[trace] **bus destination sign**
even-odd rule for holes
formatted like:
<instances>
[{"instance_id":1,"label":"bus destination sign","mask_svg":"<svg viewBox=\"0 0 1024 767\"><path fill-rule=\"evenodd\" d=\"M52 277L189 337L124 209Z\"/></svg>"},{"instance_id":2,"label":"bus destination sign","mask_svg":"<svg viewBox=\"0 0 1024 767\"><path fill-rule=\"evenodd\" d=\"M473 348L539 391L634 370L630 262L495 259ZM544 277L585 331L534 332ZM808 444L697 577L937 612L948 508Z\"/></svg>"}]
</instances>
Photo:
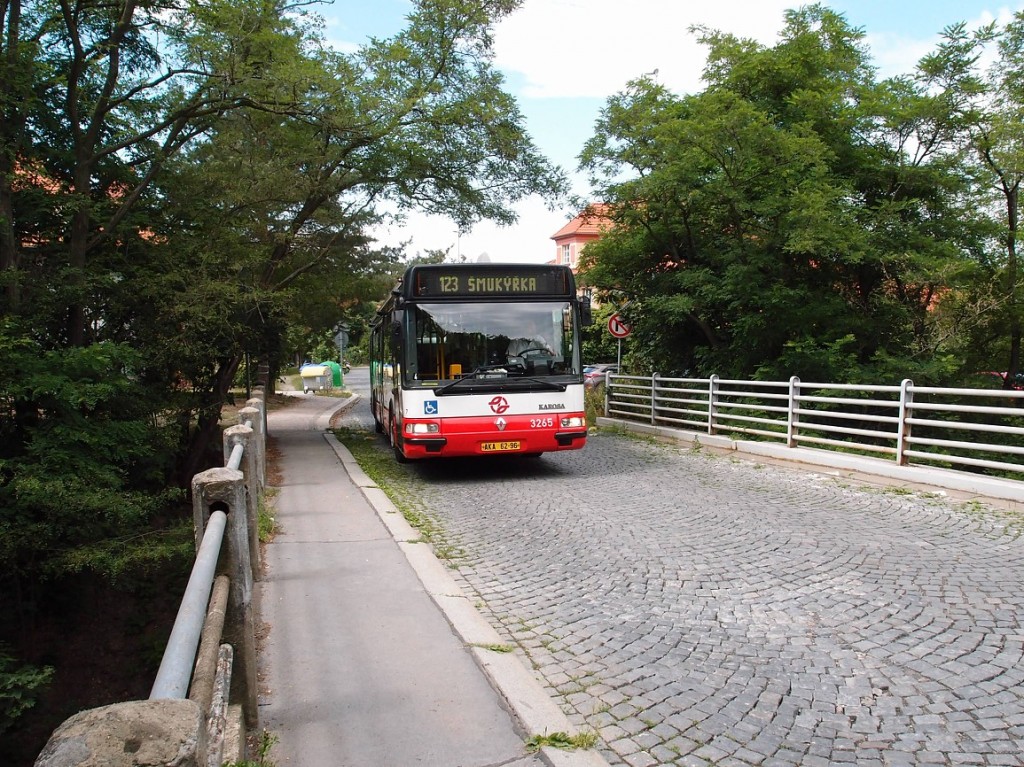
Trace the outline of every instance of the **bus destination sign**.
<instances>
[{"instance_id":1,"label":"bus destination sign","mask_svg":"<svg viewBox=\"0 0 1024 767\"><path fill-rule=\"evenodd\" d=\"M562 271L547 269L510 269L502 270L438 269L418 268L413 277L412 293L418 297L475 297L564 296L571 291Z\"/></svg>"}]
</instances>

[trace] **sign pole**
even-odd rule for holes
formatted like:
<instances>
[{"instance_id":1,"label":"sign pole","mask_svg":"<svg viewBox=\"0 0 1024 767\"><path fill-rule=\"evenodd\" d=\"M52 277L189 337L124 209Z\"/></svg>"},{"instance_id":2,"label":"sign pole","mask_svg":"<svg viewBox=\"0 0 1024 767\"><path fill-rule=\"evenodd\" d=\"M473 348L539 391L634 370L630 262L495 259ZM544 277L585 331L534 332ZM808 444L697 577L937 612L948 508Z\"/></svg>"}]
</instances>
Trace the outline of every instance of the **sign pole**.
<instances>
[{"instance_id":1,"label":"sign pole","mask_svg":"<svg viewBox=\"0 0 1024 767\"><path fill-rule=\"evenodd\" d=\"M617 312L612 314L608 321L608 331L618 340L617 363L621 372L622 366L621 359L622 353L622 339L631 335L632 329L628 323L623 320L620 314Z\"/></svg>"}]
</instances>

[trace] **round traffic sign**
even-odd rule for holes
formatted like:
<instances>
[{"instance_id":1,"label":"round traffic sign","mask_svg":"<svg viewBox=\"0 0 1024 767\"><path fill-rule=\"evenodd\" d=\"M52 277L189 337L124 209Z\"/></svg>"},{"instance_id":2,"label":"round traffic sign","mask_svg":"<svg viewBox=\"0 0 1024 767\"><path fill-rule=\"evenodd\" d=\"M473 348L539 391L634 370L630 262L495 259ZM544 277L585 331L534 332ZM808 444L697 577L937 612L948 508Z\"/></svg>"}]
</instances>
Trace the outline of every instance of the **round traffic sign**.
<instances>
[{"instance_id":1,"label":"round traffic sign","mask_svg":"<svg viewBox=\"0 0 1024 767\"><path fill-rule=\"evenodd\" d=\"M632 330L630 325L617 313L613 313L608 321L608 329L612 336L620 339L629 336Z\"/></svg>"}]
</instances>

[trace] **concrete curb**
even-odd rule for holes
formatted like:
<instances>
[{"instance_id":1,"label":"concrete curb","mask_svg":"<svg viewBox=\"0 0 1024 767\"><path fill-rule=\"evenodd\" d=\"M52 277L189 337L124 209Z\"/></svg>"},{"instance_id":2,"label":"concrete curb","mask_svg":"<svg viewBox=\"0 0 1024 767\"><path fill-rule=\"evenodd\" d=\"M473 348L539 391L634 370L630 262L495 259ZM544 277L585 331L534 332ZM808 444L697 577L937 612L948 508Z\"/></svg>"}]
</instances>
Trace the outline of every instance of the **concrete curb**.
<instances>
[{"instance_id":1,"label":"concrete curb","mask_svg":"<svg viewBox=\"0 0 1024 767\"><path fill-rule=\"evenodd\" d=\"M353 482L360 490L399 546L426 591L460 639L469 647L474 658L527 737L563 732L571 735L580 732L550 697L540 683L514 654L497 652L490 646L507 644L481 615L429 546L419 542L420 536L380 488L365 474L349 451L331 434L325 433L325 438L337 455ZM572 751L544 746L538 754L549 767L608 767L607 761L595 750Z\"/></svg>"},{"instance_id":2,"label":"concrete curb","mask_svg":"<svg viewBox=\"0 0 1024 767\"><path fill-rule=\"evenodd\" d=\"M316 424L317 430L326 431L330 428L330 421L339 413L355 405L361 398L359 394L354 393L348 398L341 400L339 406L319 416Z\"/></svg>"}]
</instances>

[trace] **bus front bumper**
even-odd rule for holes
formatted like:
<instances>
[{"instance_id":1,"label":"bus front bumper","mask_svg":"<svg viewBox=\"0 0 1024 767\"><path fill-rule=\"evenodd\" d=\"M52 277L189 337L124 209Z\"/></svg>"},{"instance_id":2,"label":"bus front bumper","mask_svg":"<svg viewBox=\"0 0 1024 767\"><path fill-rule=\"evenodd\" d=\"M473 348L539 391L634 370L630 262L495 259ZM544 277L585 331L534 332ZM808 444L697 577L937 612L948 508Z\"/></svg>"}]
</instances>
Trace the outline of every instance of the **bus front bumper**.
<instances>
[{"instance_id":1,"label":"bus front bumper","mask_svg":"<svg viewBox=\"0 0 1024 767\"><path fill-rule=\"evenodd\" d=\"M508 428L499 431L494 429L493 419L462 419L446 424L445 434L405 434L402 442L405 455L409 458L452 457L459 456L535 454L565 450L581 449L585 444L587 435L586 426L571 429L557 428Z\"/></svg>"}]
</instances>

